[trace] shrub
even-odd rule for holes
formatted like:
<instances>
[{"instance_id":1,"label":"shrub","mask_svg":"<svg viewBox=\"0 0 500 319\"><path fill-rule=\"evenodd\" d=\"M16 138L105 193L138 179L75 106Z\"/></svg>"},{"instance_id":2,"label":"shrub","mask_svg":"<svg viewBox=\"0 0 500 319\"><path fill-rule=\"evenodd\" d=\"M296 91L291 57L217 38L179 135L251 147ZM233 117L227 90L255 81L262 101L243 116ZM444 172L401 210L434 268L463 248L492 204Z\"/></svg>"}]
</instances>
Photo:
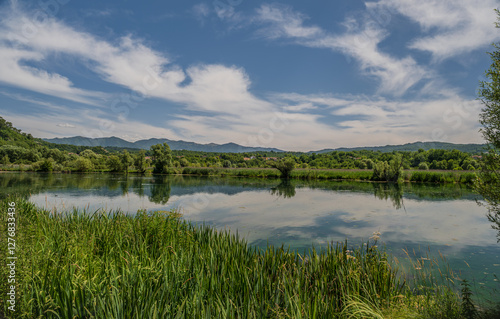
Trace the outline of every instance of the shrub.
<instances>
[{"instance_id":1,"label":"shrub","mask_svg":"<svg viewBox=\"0 0 500 319\"><path fill-rule=\"evenodd\" d=\"M427 163L426 162L422 162L418 165L418 169L421 170L428 170L429 168Z\"/></svg>"}]
</instances>

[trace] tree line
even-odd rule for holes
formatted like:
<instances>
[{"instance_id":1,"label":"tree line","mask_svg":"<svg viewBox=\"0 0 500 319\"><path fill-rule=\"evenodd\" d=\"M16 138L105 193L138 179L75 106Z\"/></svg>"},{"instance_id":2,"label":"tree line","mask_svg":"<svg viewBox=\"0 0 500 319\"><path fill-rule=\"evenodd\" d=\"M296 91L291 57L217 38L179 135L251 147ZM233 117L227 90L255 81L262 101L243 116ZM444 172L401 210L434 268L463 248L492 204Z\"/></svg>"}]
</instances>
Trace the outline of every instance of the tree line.
<instances>
[{"instance_id":1,"label":"tree line","mask_svg":"<svg viewBox=\"0 0 500 319\"><path fill-rule=\"evenodd\" d=\"M437 170L475 170L479 168L483 156L470 154L455 150L421 150L414 152L397 152L385 153L374 151L352 151L348 152L336 151L321 154L260 152L250 153L211 153L191 151L171 151L168 145L166 143L154 145L148 150L134 150L108 151L102 148L95 149L87 148L78 152L69 152L43 146L36 148L29 148L13 145L0 145L0 165L19 164L31 165L32 170L39 171L77 171L81 172L96 171L127 172L131 170L143 173L151 167L154 173L168 173L170 168L193 167L240 168L277 168L285 162L290 168L333 169L374 169L380 171L387 171L387 165L396 165L402 169Z\"/></svg>"}]
</instances>

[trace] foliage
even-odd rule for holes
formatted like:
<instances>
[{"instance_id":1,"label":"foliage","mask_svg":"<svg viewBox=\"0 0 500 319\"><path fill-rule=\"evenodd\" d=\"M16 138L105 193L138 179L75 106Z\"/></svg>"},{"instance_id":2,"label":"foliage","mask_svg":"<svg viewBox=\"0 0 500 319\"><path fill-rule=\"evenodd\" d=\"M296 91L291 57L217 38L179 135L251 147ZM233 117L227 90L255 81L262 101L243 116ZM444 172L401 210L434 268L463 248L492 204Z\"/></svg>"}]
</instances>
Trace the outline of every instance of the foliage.
<instances>
[{"instance_id":1,"label":"foliage","mask_svg":"<svg viewBox=\"0 0 500 319\"><path fill-rule=\"evenodd\" d=\"M488 143L488 154L484 155L483 160L476 184L475 185L477 190L484 198L487 203L488 212L488 218L494 225L493 227L499 230L498 237L500 242L500 140L500 45L493 44L495 51L489 53L492 63L490 67L484 74L489 81L481 81L478 94L484 106L480 115L480 121L482 125L481 133ZM496 10L499 20L500 22L500 11ZM495 27L500 27L498 22Z\"/></svg>"},{"instance_id":2,"label":"foliage","mask_svg":"<svg viewBox=\"0 0 500 319\"><path fill-rule=\"evenodd\" d=\"M356 171L344 173L339 170L369 170L378 165L382 175L374 179L384 180L391 179L384 171L386 161L388 165L400 155L404 158L400 165L405 169L424 167L426 163L430 170L476 170L483 161L480 156L456 150L432 149L426 150L431 144L423 143L418 151L403 151L383 152L375 150L358 150L330 151L318 153L278 152L270 151L266 152L224 153L177 150L165 152L164 162L157 161L153 164L155 172L171 173L175 171L171 167L183 168L188 170L194 168L214 168L207 173L211 175L226 175L274 177L278 174L265 171L287 160L295 162L294 167L306 168L310 170L295 170L289 174L289 178L310 179L367 179L368 171L363 173ZM93 171L111 171L115 172L128 171L132 164L138 173L146 173L150 164L146 159L146 155L155 158L153 149L147 151L135 149L93 147L53 144L34 138L14 128L12 124L0 118L0 160L3 169L14 169L23 164L35 164L32 169L37 169L44 159L52 158L56 163L53 170L76 171L75 164L79 156L89 160ZM221 171L222 166L227 169L236 168L251 168L259 171ZM119 156L120 166L116 161L113 156ZM334 172L326 172L326 170L339 169ZM126 154L132 156L132 161ZM441 143L435 146L442 147Z\"/></svg>"},{"instance_id":3,"label":"foliage","mask_svg":"<svg viewBox=\"0 0 500 319\"><path fill-rule=\"evenodd\" d=\"M145 152L146 151L142 150L140 152L136 154L134 159L134 163L133 163L135 168L139 173L143 174L146 172L147 168L147 164L145 156Z\"/></svg>"},{"instance_id":4,"label":"foliage","mask_svg":"<svg viewBox=\"0 0 500 319\"><path fill-rule=\"evenodd\" d=\"M133 162L133 158L132 158L127 150L123 150L122 154L120 156L123 172L128 173L129 168Z\"/></svg>"},{"instance_id":5,"label":"foliage","mask_svg":"<svg viewBox=\"0 0 500 319\"><path fill-rule=\"evenodd\" d=\"M379 307L390 305L392 298L402 292L404 285L396 276L396 271L390 268L385 254L372 247L349 251L346 244L333 245L319 254L313 249L307 258L280 248L269 247L264 252L252 249L236 236L207 227L196 227L180 220L175 212L139 212L134 216L117 213L98 212L94 214L78 211L62 214L51 214L21 200L16 200L22 221L19 230L24 253L16 271L19 292L16 307L18 316L51 317L143 318L180 316L189 318L226 316L243 318L312 316L314 312L317 317L335 317L345 306L345 296L358 296ZM5 294L6 285L2 282L0 289Z\"/></svg>"},{"instance_id":6,"label":"foliage","mask_svg":"<svg viewBox=\"0 0 500 319\"><path fill-rule=\"evenodd\" d=\"M383 181L398 182L402 181L403 173L403 158L401 154L397 154L389 163L386 161L380 162L376 164L373 170L373 175L372 179L378 181Z\"/></svg>"},{"instance_id":7,"label":"foliage","mask_svg":"<svg viewBox=\"0 0 500 319\"><path fill-rule=\"evenodd\" d=\"M359 248L349 248L347 243L331 244L326 250L318 252L313 248L304 256L281 247L268 246L265 250L252 249L236 235L204 226L196 226L181 220L177 211L139 212L132 216L119 212L87 211L51 212L36 208L33 204L19 198L9 198L0 202L0 210L6 211L9 202L16 202L16 210L19 220L17 236L19 245L16 267L16 282L18 291L14 318L172 318L177 317L198 318L373 318L464 318L461 299L445 286L414 286L397 275L401 270L384 252L375 247L376 239ZM424 279L430 274L420 268L436 266L434 262L418 259L415 265ZM7 313L5 298L0 299L0 315ZM8 287L5 281L0 283L0 294L6 295ZM7 277L8 267L0 267L1 277ZM6 225L7 214L1 214L0 225Z\"/></svg>"},{"instance_id":8,"label":"foliage","mask_svg":"<svg viewBox=\"0 0 500 319\"><path fill-rule=\"evenodd\" d=\"M106 164L108 168L111 172L118 172L122 171L122 163L120 159L117 155L112 155L107 158Z\"/></svg>"},{"instance_id":9,"label":"foliage","mask_svg":"<svg viewBox=\"0 0 500 319\"><path fill-rule=\"evenodd\" d=\"M153 154L153 161L152 163L154 167L153 173L164 174L168 173L168 169L172 166L171 160L172 160L171 150L167 143L158 144L151 146L151 150Z\"/></svg>"},{"instance_id":10,"label":"foliage","mask_svg":"<svg viewBox=\"0 0 500 319\"><path fill-rule=\"evenodd\" d=\"M42 160L40 164L39 169L41 171L47 172L51 172L54 170L55 162L52 158L47 158L43 160Z\"/></svg>"},{"instance_id":11,"label":"foliage","mask_svg":"<svg viewBox=\"0 0 500 319\"><path fill-rule=\"evenodd\" d=\"M461 282L462 290L461 288L462 302L461 307L463 317L468 319L472 319L476 318L477 314L477 311L473 303L472 298L472 292L470 288L470 284L468 283L466 279L465 279Z\"/></svg>"},{"instance_id":12,"label":"foliage","mask_svg":"<svg viewBox=\"0 0 500 319\"><path fill-rule=\"evenodd\" d=\"M295 169L295 161L291 158L287 158L279 160L273 163L272 166L280 171L281 175L279 176L284 179L289 179L292 171Z\"/></svg>"},{"instance_id":13,"label":"foliage","mask_svg":"<svg viewBox=\"0 0 500 319\"><path fill-rule=\"evenodd\" d=\"M74 161L74 167L75 171L80 172L88 172L93 170L94 168L94 166L90 159L82 157L79 158Z\"/></svg>"},{"instance_id":14,"label":"foliage","mask_svg":"<svg viewBox=\"0 0 500 319\"><path fill-rule=\"evenodd\" d=\"M422 162L418 165L418 169L421 170L428 170L429 168L426 162Z\"/></svg>"}]
</instances>

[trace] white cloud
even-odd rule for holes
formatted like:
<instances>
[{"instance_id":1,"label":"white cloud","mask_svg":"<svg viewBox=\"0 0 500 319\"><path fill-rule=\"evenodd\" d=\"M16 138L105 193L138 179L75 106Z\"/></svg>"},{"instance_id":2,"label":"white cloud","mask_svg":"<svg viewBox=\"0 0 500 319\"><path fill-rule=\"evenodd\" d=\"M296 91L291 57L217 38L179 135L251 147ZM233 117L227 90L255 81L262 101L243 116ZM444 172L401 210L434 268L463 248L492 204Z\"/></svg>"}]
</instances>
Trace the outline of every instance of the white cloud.
<instances>
[{"instance_id":1,"label":"white cloud","mask_svg":"<svg viewBox=\"0 0 500 319\"><path fill-rule=\"evenodd\" d=\"M405 143L409 141L434 139L436 129L441 130L440 140L455 142L480 142L476 120L478 112L477 104L464 111L456 110L455 106L462 102L449 93L438 101L424 100L413 102L403 102L397 98L390 100L351 96L325 95L275 94L265 99L252 94L250 78L243 68L236 66L198 64L184 69L175 64L163 53L154 50L142 41L131 36L124 36L115 41L107 41L71 27L57 20L49 19L38 23L35 36L24 40L9 37L9 33L23 28L25 13L21 12L18 19L11 15L0 22L0 81L29 90L83 103L92 103L108 95L78 88L68 78L40 66L28 67L26 62L42 62L54 55L64 54L76 58L104 80L141 93L145 96L179 104L179 111L173 110L173 116L165 118L161 127L145 124L130 118L137 110L130 110L130 116L119 117L106 107L87 111L63 109L46 115L42 123L37 116L9 114L11 121L36 136L53 137L67 134L67 124L85 128L79 135L94 137L117 135L131 138L148 137L164 137L216 143L236 142L243 145L273 147L291 150L313 150L326 147L355 146ZM430 72L421 67L410 57L398 59L380 51L378 45L387 35L385 31L371 24L365 24L360 28L351 25L344 35L332 35L315 26L304 26L305 17L286 7L263 5L258 13L259 23L267 24L270 37L290 39L298 44L312 47L327 48L357 58L363 71L381 80L380 90L398 96L423 79L431 77ZM24 96L26 102L38 102Z\"/></svg>"},{"instance_id":2,"label":"white cloud","mask_svg":"<svg viewBox=\"0 0 500 319\"><path fill-rule=\"evenodd\" d=\"M352 97L342 97L338 98L328 95L318 95L280 94L280 97L290 102L294 101L301 103L308 101L319 108L329 108L332 116L336 121L330 126L328 134L332 137L327 145L333 147L358 145L356 146L398 144L419 141L431 141L435 140L458 143L484 143L478 131L479 127L478 116L482 107L479 101L462 99L457 96L444 98L436 100L420 100L405 102L398 99L390 100L382 98ZM312 140L320 140L312 134L308 134Z\"/></svg>"},{"instance_id":3,"label":"white cloud","mask_svg":"<svg viewBox=\"0 0 500 319\"><path fill-rule=\"evenodd\" d=\"M192 7L192 12L194 15L196 19L197 19L203 24L205 20L210 14L211 11L208 5L204 3L200 3L195 5Z\"/></svg>"},{"instance_id":4,"label":"white cloud","mask_svg":"<svg viewBox=\"0 0 500 319\"><path fill-rule=\"evenodd\" d=\"M380 80L380 92L385 93L390 93L398 96L402 95L411 87L423 79L431 77L431 72L420 66L411 57L397 58L381 51L378 46L380 42L386 38L387 34L379 25L368 20L360 27L355 26L347 20L346 24L348 31L340 35L330 34L318 26L304 26L305 15L292 11L288 6L261 5L257 12L256 22L267 25L257 33L271 39L283 38L292 40L297 44L310 47L324 48L343 53L354 58L358 61L363 72Z\"/></svg>"},{"instance_id":5,"label":"white cloud","mask_svg":"<svg viewBox=\"0 0 500 319\"><path fill-rule=\"evenodd\" d=\"M35 68L23 65L24 61L39 61L43 59L43 55L37 52L5 47L0 47L0 82L49 95L57 96L66 99L82 103L96 105L96 99L106 96L101 93L75 88L72 82L67 78L58 74Z\"/></svg>"},{"instance_id":6,"label":"white cloud","mask_svg":"<svg viewBox=\"0 0 500 319\"><path fill-rule=\"evenodd\" d=\"M55 126L66 128L74 128L77 126L67 123L60 123Z\"/></svg>"},{"instance_id":7,"label":"white cloud","mask_svg":"<svg viewBox=\"0 0 500 319\"><path fill-rule=\"evenodd\" d=\"M39 115L17 114L10 112L3 112L2 117L13 123L24 132L28 132L37 137L44 138L50 138L72 136L76 135L94 138L118 135L127 136L129 141L141 138L162 137L177 139L181 139L170 129L142 123L133 119L120 121L105 120L102 112L95 110L68 110L64 113L52 114L44 114L42 122ZM120 133L126 131L126 135Z\"/></svg>"},{"instance_id":8,"label":"white cloud","mask_svg":"<svg viewBox=\"0 0 500 319\"><path fill-rule=\"evenodd\" d=\"M497 17L494 9L500 7L497 0L466 0L446 1L424 0L379 0L381 1L367 3L367 7L386 7L408 17L420 25L426 35L418 38L410 42L409 47L415 49L430 52L436 60L442 59L469 52L487 46L500 39L500 33L493 27Z\"/></svg>"},{"instance_id":9,"label":"white cloud","mask_svg":"<svg viewBox=\"0 0 500 319\"><path fill-rule=\"evenodd\" d=\"M284 37L287 38L314 38L320 36L324 33L320 28L315 26L309 27L304 26L303 22L306 18L304 15L293 11L289 6L275 5L268 5L266 4L257 9L257 15L255 19L258 22L271 24L270 26L259 31L259 34L265 37L273 39Z\"/></svg>"}]
</instances>

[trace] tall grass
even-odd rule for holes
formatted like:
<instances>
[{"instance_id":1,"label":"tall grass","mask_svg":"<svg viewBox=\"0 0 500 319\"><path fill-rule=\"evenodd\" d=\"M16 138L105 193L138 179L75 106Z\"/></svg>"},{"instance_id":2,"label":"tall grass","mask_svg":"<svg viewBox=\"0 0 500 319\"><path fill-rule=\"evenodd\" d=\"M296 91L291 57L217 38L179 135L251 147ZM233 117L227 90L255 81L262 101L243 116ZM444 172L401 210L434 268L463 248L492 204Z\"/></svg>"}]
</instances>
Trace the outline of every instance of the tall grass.
<instances>
[{"instance_id":1,"label":"tall grass","mask_svg":"<svg viewBox=\"0 0 500 319\"><path fill-rule=\"evenodd\" d=\"M472 184L476 176L474 172L462 171L405 171L405 179L412 182L418 182L441 183L455 183Z\"/></svg>"},{"instance_id":2,"label":"tall grass","mask_svg":"<svg viewBox=\"0 0 500 319\"><path fill-rule=\"evenodd\" d=\"M332 244L321 252L311 248L306 257L281 247L268 246L266 250L251 248L236 234L221 232L207 226L196 226L180 219L177 212L139 212L133 216L118 212L91 212L74 210L68 213L51 212L37 208L24 200L9 198L17 203L18 229L17 240L19 255L17 272L18 288L16 313L10 313L3 297L0 310L15 318L307 318L362 317L367 314L394 313L395 309L403 309L405 313L416 314L422 304L414 301L419 294L430 300L433 296L430 290L414 291L398 273L397 269L385 253L369 243L355 250L348 250L347 243ZM5 296L8 287L3 280L0 284L0 293ZM6 211L6 199L0 205L1 211ZM0 270L3 279L7 270L3 266ZM1 218L2 228L6 223L5 213Z\"/></svg>"},{"instance_id":3,"label":"tall grass","mask_svg":"<svg viewBox=\"0 0 500 319\"><path fill-rule=\"evenodd\" d=\"M297 169L291 172L290 178L304 180L356 180L367 181L372 180L373 174L373 170L349 169ZM464 171L426 171L408 170L403 172L403 180L411 182L434 183L451 183L472 184L476 176L474 172ZM280 174L278 170L269 168L242 168L238 169L216 168L202 168L184 167L186 168L177 169L172 173L187 175L216 176L231 176L246 177L269 178L279 178Z\"/></svg>"},{"instance_id":4,"label":"tall grass","mask_svg":"<svg viewBox=\"0 0 500 319\"><path fill-rule=\"evenodd\" d=\"M198 168L186 167L178 172L184 175L220 176L254 177L265 178L280 178L280 173L278 170L270 168L241 168L237 169L217 168ZM309 169L297 169L292 172L290 178L294 179L311 180L370 180L372 174L372 170L331 170Z\"/></svg>"}]
</instances>

